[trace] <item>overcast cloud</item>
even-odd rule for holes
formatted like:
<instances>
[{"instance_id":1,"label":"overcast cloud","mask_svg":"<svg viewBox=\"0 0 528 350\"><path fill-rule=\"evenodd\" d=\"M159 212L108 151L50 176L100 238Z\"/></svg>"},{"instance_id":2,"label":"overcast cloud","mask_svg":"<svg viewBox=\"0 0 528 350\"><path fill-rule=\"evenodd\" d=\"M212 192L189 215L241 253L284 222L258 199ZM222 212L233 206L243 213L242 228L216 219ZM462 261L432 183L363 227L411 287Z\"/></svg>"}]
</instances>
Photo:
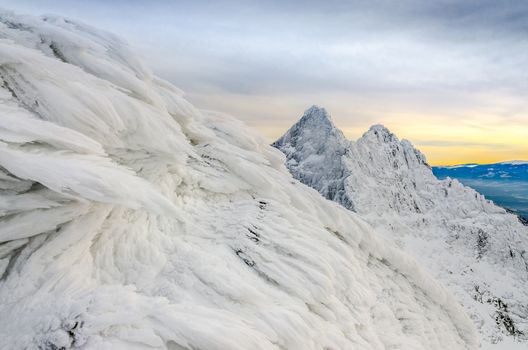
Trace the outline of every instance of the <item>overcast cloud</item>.
<instances>
[{"instance_id":1,"label":"overcast cloud","mask_svg":"<svg viewBox=\"0 0 528 350\"><path fill-rule=\"evenodd\" d=\"M454 145L482 145L481 150L510 141L497 158L528 157L528 144L521 139L528 140L528 2L518 1L172 1L42 1L19 0L15 3L0 0L0 6L28 13L55 13L69 16L112 31L132 43L155 72L186 91L189 99L199 107L219 110L235 115L258 128L272 140L283 132L312 104L323 105L331 112L336 123L351 137L357 137L373 123L383 123L399 135L422 145L432 162L449 162L440 152L452 149ZM498 134L495 140L487 140L491 134ZM465 132L453 132L454 127ZM435 130L444 130L437 136Z\"/></svg>"}]
</instances>

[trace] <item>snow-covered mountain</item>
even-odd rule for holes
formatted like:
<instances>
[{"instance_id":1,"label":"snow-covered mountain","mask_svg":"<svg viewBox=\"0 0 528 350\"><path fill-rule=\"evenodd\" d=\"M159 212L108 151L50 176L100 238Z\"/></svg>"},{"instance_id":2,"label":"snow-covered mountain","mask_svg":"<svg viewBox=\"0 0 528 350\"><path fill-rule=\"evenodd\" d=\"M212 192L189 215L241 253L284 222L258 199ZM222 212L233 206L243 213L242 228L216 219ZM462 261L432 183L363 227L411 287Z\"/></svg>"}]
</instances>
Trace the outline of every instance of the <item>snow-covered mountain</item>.
<instances>
[{"instance_id":1,"label":"snow-covered mountain","mask_svg":"<svg viewBox=\"0 0 528 350\"><path fill-rule=\"evenodd\" d=\"M382 125L372 126L357 142L348 141L335 126L325 109L313 105L302 118L273 145L286 155L288 168L295 178L317 190L326 197L357 213L391 240L413 255L453 292L465 307L488 345L499 342L503 346L514 346L511 340L528 343L528 227L522 225L518 219L471 189L452 179L438 180L433 174L423 154L407 140L400 140Z\"/></svg>"},{"instance_id":2,"label":"snow-covered mountain","mask_svg":"<svg viewBox=\"0 0 528 350\"><path fill-rule=\"evenodd\" d=\"M359 217L293 179L284 166L284 156L236 120L223 115L199 111L184 99L180 90L151 74L118 38L85 25L59 17L23 17L4 12L0 14L0 316L0 349L241 349L476 349L478 342L474 326L456 300L417 263L376 232Z\"/></svg>"}]
</instances>

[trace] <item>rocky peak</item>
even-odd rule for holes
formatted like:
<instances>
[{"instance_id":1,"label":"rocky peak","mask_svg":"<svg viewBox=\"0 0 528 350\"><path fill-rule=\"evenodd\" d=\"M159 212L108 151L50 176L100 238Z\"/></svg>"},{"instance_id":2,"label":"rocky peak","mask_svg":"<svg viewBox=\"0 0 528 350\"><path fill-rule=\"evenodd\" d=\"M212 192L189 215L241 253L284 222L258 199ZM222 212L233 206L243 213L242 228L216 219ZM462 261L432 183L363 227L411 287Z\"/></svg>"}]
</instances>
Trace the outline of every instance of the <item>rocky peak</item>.
<instances>
[{"instance_id":1,"label":"rocky peak","mask_svg":"<svg viewBox=\"0 0 528 350\"><path fill-rule=\"evenodd\" d=\"M333 123L330 115L325 108L315 105L313 105L304 112L303 116L298 123L315 126L326 126L335 127Z\"/></svg>"},{"instance_id":2,"label":"rocky peak","mask_svg":"<svg viewBox=\"0 0 528 350\"><path fill-rule=\"evenodd\" d=\"M389 130L384 126L380 124L375 124L377 125L372 125L369 129L363 136L363 138L377 139L378 141L386 143L393 142L397 142L399 141L397 137Z\"/></svg>"},{"instance_id":3,"label":"rocky peak","mask_svg":"<svg viewBox=\"0 0 528 350\"><path fill-rule=\"evenodd\" d=\"M313 147L317 149L324 149L324 145L332 144L334 148L343 148L348 142L343 134L334 124L329 113L324 108L314 105L306 110L300 120L295 124L279 139L272 145L280 149L284 145L288 144L295 148L308 143Z\"/></svg>"},{"instance_id":4,"label":"rocky peak","mask_svg":"<svg viewBox=\"0 0 528 350\"><path fill-rule=\"evenodd\" d=\"M322 134L328 135L337 131L340 132L334 124L330 115L325 108L320 107L316 105L314 105L306 110L303 115L300 119L290 130L297 130L297 129L313 133L312 137L316 135L324 136Z\"/></svg>"},{"instance_id":5,"label":"rocky peak","mask_svg":"<svg viewBox=\"0 0 528 350\"><path fill-rule=\"evenodd\" d=\"M506 344L515 339L525 346L528 339L528 313L526 309L528 294L525 287L528 277L526 273L528 244L526 227L515 217L498 207L470 188L464 186L456 180L438 180L432 172L423 154L405 139L400 140L383 125L373 125L358 141L346 143L343 149L336 143L324 140L313 133L305 133L296 147L289 144L278 146L287 156L287 167L295 178L317 190L324 196L355 212L360 216L414 256L456 294L460 303L465 306L480 331L484 344L501 344L496 348L509 348Z\"/></svg>"}]
</instances>

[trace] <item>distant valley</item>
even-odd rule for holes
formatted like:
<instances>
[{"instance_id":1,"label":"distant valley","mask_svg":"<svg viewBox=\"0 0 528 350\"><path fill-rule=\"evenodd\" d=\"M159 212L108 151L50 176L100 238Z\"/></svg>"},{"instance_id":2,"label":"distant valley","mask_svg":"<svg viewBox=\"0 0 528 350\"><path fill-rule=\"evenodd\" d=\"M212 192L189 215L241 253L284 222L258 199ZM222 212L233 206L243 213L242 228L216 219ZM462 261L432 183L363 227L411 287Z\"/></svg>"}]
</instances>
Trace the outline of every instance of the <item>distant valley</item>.
<instances>
[{"instance_id":1,"label":"distant valley","mask_svg":"<svg viewBox=\"0 0 528 350\"><path fill-rule=\"evenodd\" d=\"M514 212L528 220L528 161L511 161L493 164L468 164L451 166L433 167L433 172L440 180L449 177L459 180L462 183L475 189L497 204Z\"/></svg>"}]
</instances>

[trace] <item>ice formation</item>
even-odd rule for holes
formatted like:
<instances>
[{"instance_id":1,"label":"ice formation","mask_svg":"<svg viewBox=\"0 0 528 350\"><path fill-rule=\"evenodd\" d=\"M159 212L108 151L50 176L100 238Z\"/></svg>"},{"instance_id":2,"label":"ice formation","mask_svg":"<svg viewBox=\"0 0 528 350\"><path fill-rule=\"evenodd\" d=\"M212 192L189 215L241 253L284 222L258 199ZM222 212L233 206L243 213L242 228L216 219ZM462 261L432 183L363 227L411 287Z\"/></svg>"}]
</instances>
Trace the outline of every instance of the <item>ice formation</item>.
<instances>
[{"instance_id":1,"label":"ice formation","mask_svg":"<svg viewBox=\"0 0 528 350\"><path fill-rule=\"evenodd\" d=\"M478 345L474 326L454 298L410 257L382 238L359 217L293 179L283 164L285 157L238 121L220 114L200 112L184 99L180 90L152 75L118 38L80 23L57 17L26 17L6 12L0 13L0 349L294 349L475 349Z\"/></svg>"},{"instance_id":2,"label":"ice formation","mask_svg":"<svg viewBox=\"0 0 528 350\"><path fill-rule=\"evenodd\" d=\"M415 257L452 291L468 311L487 346L509 349L528 346L528 227L522 225L516 216L495 205L473 190L452 179L438 180L433 174L423 154L413 147L409 141L399 139L382 125L372 126L358 141L350 142L334 125L330 116L324 108L314 106L283 136L273 144L287 155L287 165L294 177L317 190L326 197L357 213L379 231Z\"/></svg>"}]
</instances>

